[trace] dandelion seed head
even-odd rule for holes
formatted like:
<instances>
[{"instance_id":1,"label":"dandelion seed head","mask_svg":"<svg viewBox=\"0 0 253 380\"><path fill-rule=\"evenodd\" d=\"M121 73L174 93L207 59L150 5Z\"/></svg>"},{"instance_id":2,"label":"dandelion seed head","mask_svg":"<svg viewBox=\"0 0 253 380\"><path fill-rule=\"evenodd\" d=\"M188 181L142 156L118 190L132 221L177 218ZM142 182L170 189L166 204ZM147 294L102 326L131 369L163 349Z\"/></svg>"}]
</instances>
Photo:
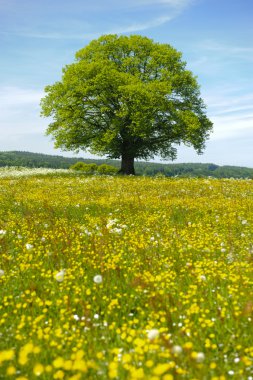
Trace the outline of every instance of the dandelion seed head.
<instances>
[{"instance_id":1,"label":"dandelion seed head","mask_svg":"<svg viewBox=\"0 0 253 380\"><path fill-rule=\"evenodd\" d=\"M159 336L159 330L157 329L150 329L152 330L147 330L147 333L148 339L153 340Z\"/></svg>"},{"instance_id":2,"label":"dandelion seed head","mask_svg":"<svg viewBox=\"0 0 253 380\"><path fill-rule=\"evenodd\" d=\"M202 352L193 352L192 354L192 358L195 359L196 362L198 363L202 363L205 359L205 354Z\"/></svg>"},{"instance_id":3,"label":"dandelion seed head","mask_svg":"<svg viewBox=\"0 0 253 380\"><path fill-rule=\"evenodd\" d=\"M103 280L102 276L100 275L96 275L93 277L93 281L97 284L101 284Z\"/></svg>"},{"instance_id":4,"label":"dandelion seed head","mask_svg":"<svg viewBox=\"0 0 253 380\"><path fill-rule=\"evenodd\" d=\"M183 350L181 346L177 345L175 345L173 346L171 352L172 350L172 353L177 355L181 354Z\"/></svg>"},{"instance_id":5,"label":"dandelion seed head","mask_svg":"<svg viewBox=\"0 0 253 380\"><path fill-rule=\"evenodd\" d=\"M65 270L62 270L58 272L55 276L56 281L59 282L63 282L65 273Z\"/></svg>"}]
</instances>

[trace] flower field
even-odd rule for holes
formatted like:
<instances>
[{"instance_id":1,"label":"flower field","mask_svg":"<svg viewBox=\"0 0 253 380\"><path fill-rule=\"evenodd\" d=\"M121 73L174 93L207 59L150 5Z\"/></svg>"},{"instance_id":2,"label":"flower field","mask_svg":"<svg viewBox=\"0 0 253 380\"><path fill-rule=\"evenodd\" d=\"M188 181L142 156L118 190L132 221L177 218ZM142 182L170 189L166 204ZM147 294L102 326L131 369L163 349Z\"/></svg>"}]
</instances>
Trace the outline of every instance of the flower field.
<instances>
[{"instance_id":1,"label":"flower field","mask_svg":"<svg viewBox=\"0 0 253 380\"><path fill-rule=\"evenodd\" d=\"M177 179L133 177L125 178L117 177L81 176L68 174L4 175L0 179L0 379L32 380L37 379L68 379L72 380L91 379L163 380L184 379L198 380L253 379L253 180Z\"/></svg>"}]
</instances>

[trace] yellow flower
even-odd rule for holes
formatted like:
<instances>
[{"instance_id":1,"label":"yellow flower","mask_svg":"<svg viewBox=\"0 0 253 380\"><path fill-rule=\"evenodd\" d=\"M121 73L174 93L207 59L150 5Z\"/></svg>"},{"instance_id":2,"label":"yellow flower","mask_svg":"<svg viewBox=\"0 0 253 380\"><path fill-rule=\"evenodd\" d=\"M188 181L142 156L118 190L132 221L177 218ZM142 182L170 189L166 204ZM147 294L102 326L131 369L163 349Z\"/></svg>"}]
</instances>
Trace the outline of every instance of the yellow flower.
<instances>
[{"instance_id":1,"label":"yellow flower","mask_svg":"<svg viewBox=\"0 0 253 380\"><path fill-rule=\"evenodd\" d=\"M162 379L163 380L173 380L174 379L173 375L169 374L167 374L163 376Z\"/></svg>"},{"instance_id":2,"label":"yellow flower","mask_svg":"<svg viewBox=\"0 0 253 380\"><path fill-rule=\"evenodd\" d=\"M131 371L131 375L132 379L143 379L145 378L145 374L144 373L143 368L139 368L137 369L133 369L135 370Z\"/></svg>"},{"instance_id":3,"label":"yellow flower","mask_svg":"<svg viewBox=\"0 0 253 380\"><path fill-rule=\"evenodd\" d=\"M72 370L78 370L82 372L87 372L87 365L85 361L81 359L78 359L74 361L72 368Z\"/></svg>"},{"instance_id":4,"label":"yellow flower","mask_svg":"<svg viewBox=\"0 0 253 380\"><path fill-rule=\"evenodd\" d=\"M112 362L110 363L109 364L109 368L108 366L109 374L109 378L112 379L116 378L118 375L118 364L116 362Z\"/></svg>"},{"instance_id":5,"label":"yellow flower","mask_svg":"<svg viewBox=\"0 0 253 380\"><path fill-rule=\"evenodd\" d=\"M146 366L146 367L150 368L154 366L154 362L151 360L147 360L145 364Z\"/></svg>"},{"instance_id":6,"label":"yellow flower","mask_svg":"<svg viewBox=\"0 0 253 380\"><path fill-rule=\"evenodd\" d=\"M34 365L33 371L34 375L39 376L44 372L44 366L42 364L38 363Z\"/></svg>"},{"instance_id":7,"label":"yellow flower","mask_svg":"<svg viewBox=\"0 0 253 380\"><path fill-rule=\"evenodd\" d=\"M53 362L53 364L52 362L54 368L62 368L64 365L64 359L61 357L57 357Z\"/></svg>"},{"instance_id":8,"label":"yellow flower","mask_svg":"<svg viewBox=\"0 0 253 380\"><path fill-rule=\"evenodd\" d=\"M153 370L153 374L156 375L161 375L163 374L171 368L169 363L160 363L162 364L158 364Z\"/></svg>"},{"instance_id":9,"label":"yellow flower","mask_svg":"<svg viewBox=\"0 0 253 380\"><path fill-rule=\"evenodd\" d=\"M59 379L59 380L63 379L65 375L63 371L62 370L58 370L53 376L54 379Z\"/></svg>"},{"instance_id":10,"label":"yellow flower","mask_svg":"<svg viewBox=\"0 0 253 380\"><path fill-rule=\"evenodd\" d=\"M7 367L6 371L6 375L10 376L15 374L16 372L16 368L14 366L10 366L8 367Z\"/></svg>"},{"instance_id":11,"label":"yellow flower","mask_svg":"<svg viewBox=\"0 0 253 380\"><path fill-rule=\"evenodd\" d=\"M0 352L0 363L3 363L1 362L12 360L14 357L14 351L10 349L11 350L5 350Z\"/></svg>"},{"instance_id":12,"label":"yellow flower","mask_svg":"<svg viewBox=\"0 0 253 380\"><path fill-rule=\"evenodd\" d=\"M72 369L73 364L71 360L66 360L63 365L63 368L67 371Z\"/></svg>"},{"instance_id":13,"label":"yellow flower","mask_svg":"<svg viewBox=\"0 0 253 380\"><path fill-rule=\"evenodd\" d=\"M184 349L187 350L191 350L193 346L193 343L191 342L186 342L183 346Z\"/></svg>"}]
</instances>

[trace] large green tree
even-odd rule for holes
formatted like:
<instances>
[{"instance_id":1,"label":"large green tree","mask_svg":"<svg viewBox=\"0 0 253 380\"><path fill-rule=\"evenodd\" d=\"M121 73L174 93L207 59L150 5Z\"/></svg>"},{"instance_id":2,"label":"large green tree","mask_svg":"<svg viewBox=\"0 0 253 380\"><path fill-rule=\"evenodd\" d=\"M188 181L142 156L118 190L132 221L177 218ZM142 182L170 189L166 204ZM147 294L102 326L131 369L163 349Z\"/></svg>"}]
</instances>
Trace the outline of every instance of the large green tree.
<instances>
[{"instance_id":1,"label":"large green tree","mask_svg":"<svg viewBox=\"0 0 253 380\"><path fill-rule=\"evenodd\" d=\"M121 158L121 172L125 174L134 174L134 160L151 158L158 154L165 159L175 159L177 152L176 146L181 143L191 146L199 153L203 151L205 142L212 128L212 124L205 114L205 106L201 98L198 83L192 73L186 69L186 64L181 59L181 53L168 44L156 43L149 38L137 35L126 36L110 35L105 35L94 41L76 53L76 59L74 63L66 66L63 70L62 79L54 84L45 88L46 95L41 101L42 115L53 119L47 130L47 134L51 134L55 140L55 146L68 150L88 150L93 153L105 155L110 158Z\"/></svg>"}]
</instances>

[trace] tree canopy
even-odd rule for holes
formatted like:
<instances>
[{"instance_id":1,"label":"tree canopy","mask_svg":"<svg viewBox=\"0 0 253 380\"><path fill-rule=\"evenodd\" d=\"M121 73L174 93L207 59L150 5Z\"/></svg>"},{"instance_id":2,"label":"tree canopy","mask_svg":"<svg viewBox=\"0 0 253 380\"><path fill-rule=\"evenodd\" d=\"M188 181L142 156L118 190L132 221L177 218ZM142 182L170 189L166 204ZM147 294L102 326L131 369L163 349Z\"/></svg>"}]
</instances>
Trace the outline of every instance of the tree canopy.
<instances>
[{"instance_id":1,"label":"tree canopy","mask_svg":"<svg viewBox=\"0 0 253 380\"><path fill-rule=\"evenodd\" d=\"M212 123L206 116L204 103L200 96L199 86L196 79L190 71L186 69L186 64L181 58L182 54L168 44L157 43L146 37L135 35L128 36L106 35L92 41L88 45L76 53L76 59L74 63L66 66L63 70L62 79L54 84L45 88L46 95L41 101L42 115L46 117L51 116L52 120L47 130L47 134L52 135L55 141L55 146L67 150L77 151L82 150L101 155L105 155L109 158L121 158L121 172L127 174L134 174L134 159L148 159L158 155L165 159L175 159L177 152L176 145L183 143L192 147L200 154L203 150L207 139L212 128Z\"/></svg>"}]
</instances>

